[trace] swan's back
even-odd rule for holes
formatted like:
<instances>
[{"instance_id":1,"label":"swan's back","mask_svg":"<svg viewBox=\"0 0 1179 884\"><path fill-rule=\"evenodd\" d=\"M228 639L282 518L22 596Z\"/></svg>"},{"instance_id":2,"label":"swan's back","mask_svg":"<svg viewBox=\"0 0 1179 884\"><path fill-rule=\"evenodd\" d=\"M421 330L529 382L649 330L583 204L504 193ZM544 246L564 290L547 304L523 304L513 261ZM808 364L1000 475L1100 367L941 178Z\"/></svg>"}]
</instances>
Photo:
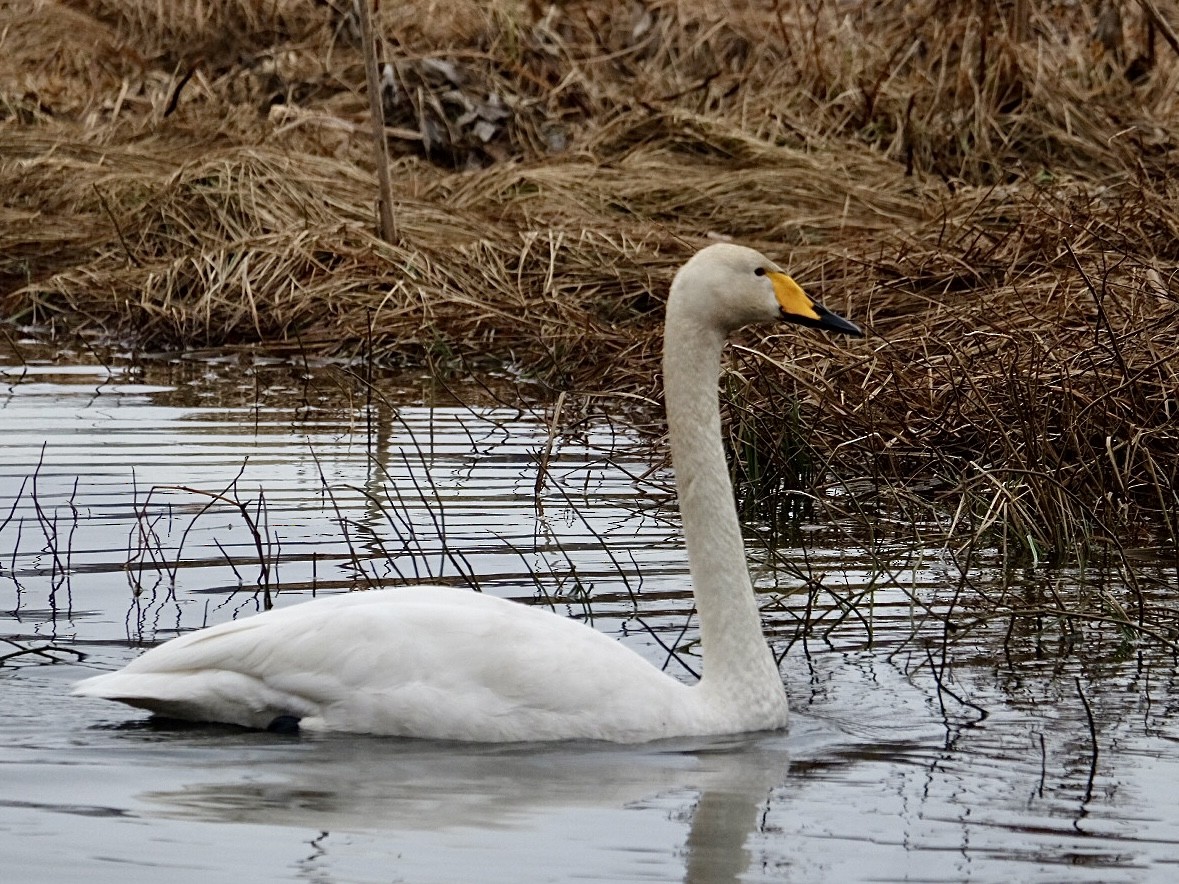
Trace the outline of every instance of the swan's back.
<instances>
[{"instance_id":1,"label":"swan's back","mask_svg":"<svg viewBox=\"0 0 1179 884\"><path fill-rule=\"evenodd\" d=\"M297 719L301 728L460 740L505 741L581 738L633 742L688 732L707 732L707 715L694 722L692 689L661 672L626 647L580 623L543 610L462 589L443 587L412 587L326 597L198 631L152 649L118 672L80 682L76 694L122 701L166 717L214 721L264 729L279 719Z\"/></svg>"}]
</instances>

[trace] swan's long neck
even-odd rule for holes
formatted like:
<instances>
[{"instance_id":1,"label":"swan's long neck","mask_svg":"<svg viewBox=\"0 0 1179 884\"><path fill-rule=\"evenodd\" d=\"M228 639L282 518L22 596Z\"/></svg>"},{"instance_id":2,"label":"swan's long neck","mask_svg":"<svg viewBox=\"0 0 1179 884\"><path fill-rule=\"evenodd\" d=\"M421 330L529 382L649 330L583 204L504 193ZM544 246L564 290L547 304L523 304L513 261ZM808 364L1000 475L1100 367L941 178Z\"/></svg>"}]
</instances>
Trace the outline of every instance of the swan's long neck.
<instances>
[{"instance_id":1,"label":"swan's long neck","mask_svg":"<svg viewBox=\"0 0 1179 884\"><path fill-rule=\"evenodd\" d=\"M734 702L755 701L750 693L776 701L783 693L781 677L761 630L760 618L748 571L732 487L723 450L719 409L718 382L725 332L678 310L674 296L668 306L664 350L664 385L673 463L695 597L700 620L704 674L701 688L733 695Z\"/></svg>"}]
</instances>

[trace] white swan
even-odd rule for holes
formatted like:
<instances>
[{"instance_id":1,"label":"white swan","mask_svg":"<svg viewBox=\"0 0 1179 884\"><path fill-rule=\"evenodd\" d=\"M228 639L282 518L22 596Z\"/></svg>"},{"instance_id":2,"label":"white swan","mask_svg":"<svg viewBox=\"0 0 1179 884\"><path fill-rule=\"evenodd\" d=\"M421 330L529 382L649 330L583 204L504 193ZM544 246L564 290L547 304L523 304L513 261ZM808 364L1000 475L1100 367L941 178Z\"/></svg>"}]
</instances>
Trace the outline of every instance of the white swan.
<instances>
[{"instance_id":1,"label":"white swan","mask_svg":"<svg viewBox=\"0 0 1179 884\"><path fill-rule=\"evenodd\" d=\"M714 244L698 252L675 275L667 307L663 371L671 448L701 634L703 677L694 687L678 682L621 644L587 626L548 611L457 588L425 586L353 593L319 599L192 632L146 652L121 670L77 683L73 694L121 701L169 717L265 728L324 730L487 742L574 739L640 742L659 738L779 729L787 724L787 700L776 662L763 637L723 451L717 392L721 353L727 334L743 325L785 320L859 336L859 328L813 302L789 276L755 250L730 244Z\"/></svg>"}]
</instances>

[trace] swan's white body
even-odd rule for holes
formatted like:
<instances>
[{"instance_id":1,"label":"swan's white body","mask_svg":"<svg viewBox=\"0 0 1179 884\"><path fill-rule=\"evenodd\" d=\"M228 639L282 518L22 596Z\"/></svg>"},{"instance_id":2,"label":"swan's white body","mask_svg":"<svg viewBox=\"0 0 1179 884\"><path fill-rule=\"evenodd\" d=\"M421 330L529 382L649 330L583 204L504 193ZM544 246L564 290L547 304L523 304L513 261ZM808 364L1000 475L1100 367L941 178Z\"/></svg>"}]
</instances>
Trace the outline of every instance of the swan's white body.
<instances>
[{"instance_id":1,"label":"swan's white body","mask_svg":"<svg viewBox=\"0 0 1179 884\"><path fill-rule=\"evenodd\" d=\"M704 674L696 686L681 684L617 642L587 626L544 610L461 589L427 586L354 593L323 598L197 631L153 648L121 670L79 682L74 694L117 700L170 717L265 728L277 720L297 720L300 728L473 741L592 739L634 743L668 737L779 729L787 724L788 704L776 662L762 634L722 447L717 388L721 352L728 332L748 323L786 319L858 335L858 329L811 301L782 271L755 251L720 243L700 251L678 272L668 301L664 358L665 391L673 458L701 633Z\"/></svg>"}]
</instances>

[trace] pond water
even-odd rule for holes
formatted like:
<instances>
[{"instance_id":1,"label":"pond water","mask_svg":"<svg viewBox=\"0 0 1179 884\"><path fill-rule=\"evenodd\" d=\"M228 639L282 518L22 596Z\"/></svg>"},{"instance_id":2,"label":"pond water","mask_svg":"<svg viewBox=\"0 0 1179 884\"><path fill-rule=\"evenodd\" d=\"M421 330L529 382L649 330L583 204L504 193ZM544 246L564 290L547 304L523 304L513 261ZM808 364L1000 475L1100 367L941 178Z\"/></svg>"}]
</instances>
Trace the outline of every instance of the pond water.
<instances>
[{"instance_id":1,"label":"pond water","mask_svg":"<svg viewBox=\"0 0 1179 884\"><path fill-rule=\"evenodd\" d=\"M312 881L316 882L763 881L1020 881L1167 882L1179 879L1179 667L1162 649L1108 629L1063 629L1052 623L981 622L954 640L913 599L935 600L960 578L938 550L857 546L828 525L803 526L797 547L768 551L750 542L766 622L796 712L789 733L645 745L474 746L348 736L295 737L212 727L165 727L126 707L66 696L72 681L128 662L145 646L202 625L322 594L431 579L464 584L587 620L685 680L695 666L690 598L669 478L642 437L618 423L494 405L463 406L404 378L373 397L339 368L248 359L133 361L65 353L48 357L27 344L0 357L0 867L12 881ZM1057 592L1115 591L1095 575L1051 574ZM1142 580L1174 607L1174 567L1155 566ZM812 591L778 557L805 563ZM975 586L1001 577L980 570Z\"/></svg>"}]
</instances>

